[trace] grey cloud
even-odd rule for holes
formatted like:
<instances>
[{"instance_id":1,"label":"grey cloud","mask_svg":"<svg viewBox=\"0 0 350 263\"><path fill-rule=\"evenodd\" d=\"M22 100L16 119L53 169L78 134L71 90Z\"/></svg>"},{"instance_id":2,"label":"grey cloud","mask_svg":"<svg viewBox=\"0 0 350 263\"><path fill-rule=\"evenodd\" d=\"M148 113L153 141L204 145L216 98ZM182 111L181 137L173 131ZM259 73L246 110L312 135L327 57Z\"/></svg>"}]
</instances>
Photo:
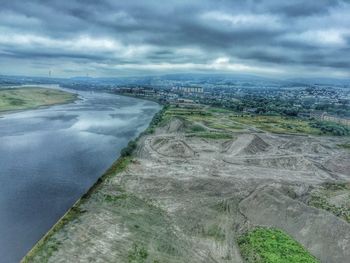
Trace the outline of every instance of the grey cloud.
<instances>
[{"instance_id":1,"label":"grey cloud","mask_svg":"<svg viewBox=\"0 0 350 263\"><path fill-rule=\"evenodd\" d=\"M308 1L302 0L284 1L274 0L266 1L256 0L252 2L256 5L256 9L269 12L282 14L286 16L293 17L300 17L314 15L318 15L324 13L328 13L330 8L339 6L341 1L335 0L328 0Z\"/></svg>"},{"instance_id":2,"label":"grey cloud","mask_svg":"<svg viewBox=\"0 0 350 263\"><path fill-rule=\"evenodd\" d=\"M330 0L297 0L293 1L263 0L234 1L224 0L219 1L199 0L187 1L183 0L162 2L154 0L146 1L116 1L110 0L96 1L90 0L86 1L38 0L11 1L5 0L0 11L0 33L4 38L0 42L0 57L5 57L10 65L12 56L14 64L21 60L26 62L36 60L40 63L45 63L45 58L50 58L50 64L55 57L61 62L57 66L60 72L79 72L79 62L83 71L90 64L96 75L107 75L120 74L132 75L147 70L151 73L160 67L152 69L152 65L189 63L202 65L206 63L215 63L216 59L225 58L229 61L236 61L250 67L265 67L286 68L286 72L299 66L317 68L329 67L336 71L349 72L349 63L344 59L349 56L350 32L345 26L350 23L350 3L346 1ZM112 70L117 65L128 65L133 66L146 65L134 70ZM79 42L79 37L86 37L87 44ZM81 47L70 47L76 40ZM94 63L101 63L102 66L94 68ZM72 59L75 68L69 68ZM6 69L0 68L0 73L6 73ZM337 14L342 14L342 19L337 18Z\"/></svg>"}]
</instances>

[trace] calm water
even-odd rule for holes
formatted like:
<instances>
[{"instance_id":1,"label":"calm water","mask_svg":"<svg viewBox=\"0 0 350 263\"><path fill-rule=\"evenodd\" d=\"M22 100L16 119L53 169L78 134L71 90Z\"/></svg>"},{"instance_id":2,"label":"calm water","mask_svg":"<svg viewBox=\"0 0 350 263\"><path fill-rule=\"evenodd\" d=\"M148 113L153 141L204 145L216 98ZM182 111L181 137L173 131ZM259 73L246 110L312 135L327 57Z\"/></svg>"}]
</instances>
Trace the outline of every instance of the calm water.
<instances>
[{"instance_id":1,"label":"calm water","mask_svg":"<svg viewBox=\"0 0 350 263\"><path fill-rule=\"evenodd\" d=\"M72 104L55 106L48 108L5 115L0 121L0 263L7 263L18 262L35 243L96 180L113 162L119 155L120 150L125 146L130 139L135 137L147 127L152 117L160 108L156 103L103 93L78 92L82 100Z\"/></svg>"}]
</instances>

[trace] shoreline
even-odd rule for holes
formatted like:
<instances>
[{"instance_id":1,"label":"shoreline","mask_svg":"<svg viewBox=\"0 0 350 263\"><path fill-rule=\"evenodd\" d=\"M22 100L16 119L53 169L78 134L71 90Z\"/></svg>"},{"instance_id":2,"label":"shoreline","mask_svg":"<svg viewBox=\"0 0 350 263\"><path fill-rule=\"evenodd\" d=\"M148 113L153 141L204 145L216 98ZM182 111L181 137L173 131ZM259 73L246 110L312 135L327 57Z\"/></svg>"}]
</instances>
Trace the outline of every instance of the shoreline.
<instances>
[{"instance_id":1,"label":"shoreline","mask_svg":"<svg viewBox=\"0 0 350 263\"><path fill-rule=\"evenodd\" d=\"M121 96L129 97L143 100L150 101L157 103L160 105L164 106L165 104L158 99L156 98L145 97L132 95L131 94L127 94L123 93L123 94L111 92L108 92L108 93L116 95Z\"/></svg>"},{"instance_id":2,"label":"shoreline","mask_svg":"<svg viewBox=\"0 0 350 263\"><path fill-rule=\"evenodd\" d=\"M70 221L70 216L74 216L79 209L79 206L84 203L95 190L112 175L115 175L123 171L126 166L122 167L131 161L131 156L124 156L120 155L104 173L100 176L82 196L78 199L76 201L57 221L34 245L26 254L20 261L20 263L25 263L30 262L31 258L40 247L53 235L58 231L67 223ZM152 119L147 128L143 131L134 139L127 142L135 141L137 142L152 125ZM164 106L158 102L162 107L159 111L155 113L153 117L163 110ZM121 152L129 146L126 146L119 151Z\"/></svg>"}]
</instances>

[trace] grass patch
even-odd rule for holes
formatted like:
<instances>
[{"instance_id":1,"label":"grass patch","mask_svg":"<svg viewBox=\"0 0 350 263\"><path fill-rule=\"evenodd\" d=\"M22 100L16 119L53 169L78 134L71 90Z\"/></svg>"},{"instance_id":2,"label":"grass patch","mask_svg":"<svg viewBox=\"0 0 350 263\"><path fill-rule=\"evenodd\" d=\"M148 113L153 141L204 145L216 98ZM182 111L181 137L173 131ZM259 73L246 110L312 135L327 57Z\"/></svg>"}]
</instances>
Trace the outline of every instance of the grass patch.
<instances>
[{"instance_id":1,"label":"grass patch","mask_svg":"<svg viewBox=\"0 0 350 263\"><path fill-rule=\"evenodd\" d=\"M72 102L78 97L74 94L59 90L37 87L21 87L23 88L0 89L0 112L13 111L18 110L33 109L38 107Z\"/></svg>"},{"instance_id":2,"label":"grass patch","mask_svg":"<svg viewBox=\"0 0 350 263\"><path fill-rule=\"evenodd\" d=\"M134 243L133 246L133 248L129 251L128 258L128 262L131 263L141 263L146 262L147 256L148 258L148 253L146 249L142 246L138 245Z\"/></svg>"},{"instance_id":3,"label":"grass patch","mask_svg":"<svg viewBox=\"0 0 350 263\"><path fill-rule=\"evenodd\" d=\"M189 134L186 136L191 137L197 137L207 139L219 140L220 139L233 139L233 137L232 135L227 133L211 132L199 132L197 133Z\"/></svg>"},{"instance_id":4,"label":"grass patch","mask_svg":"<svg viewBox=\"0 0 350 263\"><path fill-rule=\"evenodd\" d=\"M168 111L169 107L168 105L165 105L160 111L155 114L150 123L148 127L144 132L140 134L140 136L148 134L153 134L156 128L164 125L170 120L169 115L168 117L165 113Z\"/></svg>"},{"instance_id":5,"label":"grass patch","mask_svg":"<svg viewBox=\"0 0 350 263\"><path fill-rule=\"evenodd\" d=\"M297 263L315 263L320 262L314 257L308 251L292 238L281 230L270 228L256 228L240 237L238 240L238 244L240 248L242 257L248 263L289 263L293 262Z\"/></svg>"},{"instance_id":6,"label":"grass patch","mask_svg":"<svg viewBox=\"0 0 350 263\"><path fill-rule=\"evenodd\" d=\"M322 134L320 129L311 126L309 121L301 119L289 117L277 116L252 115L251 115L238 115L234 116L231 116L231 119L240 123L253 126L260 129L270 132L277 133L294 133L318 135Z\"/></svg>"},{"instance_id":7,"label":"grass patch","mask_svg":"<svg viewBox=\"0 0 350 263\"><path fill-rule=\"evenodd\" d=\"M231 111L225 109L215 108L199 108L193 109L181 108L177 108L171 105L167 110L164 115L169 118L175 117L180 118L191 124L195 126L193 132L200 132L205 130L205 127L195 127L197 126L202 126L194 123L201 123L209 128L214 129L220 131L234 131L238 130L243 129L243 126L235 122L230 119ZM188 132L191 132L189 128Z\"/></svg>"},{"instance_id":8,"label":"grass patch","mask_svg":"<svg viewBox=\"0 0 350 263\"><path fill-rule=\"evenodd\" d=\"M195 132L193 133L200 132L205 132L206 130L204 127L198 124L194 124L190 126L189 131L190 132Z\"/></svg>"},{"instance_id":9,"label":"grass patch","mask_svg":"<svg viewBox=\"0 0 350 263\"><path fill-rule=\"evenodd\" d=\"M127 194L126 193L122 193L122 194L115 195L111 195L105 194L104 197L105 197L104 200L108 202L117 202L119 201L127 198Z\"/></svg>"},{"instance_id":10,"label":"grass patch","mask_svg":"<svg viewBox=\"0 0 350 263\"><path fill-rule=\"evenodd\" d=\"M127 167L132 161L132 157L130 156L125 156L127 157L122 157L120 158L112 164L112 165L98 180L99 184L100 183L109 177L113 176L125 170Z\"/></svg>"},{"instance_id":11,"label":"grass patch","mask_svg":"<svg viewBox=\"0 0 350 263\"><path fill-rule=\"evenodd\" d=\"M232 110L222 108L212 107L208 109L208 112L215 113L232 113Z\"/></svg>"}]
</instances>

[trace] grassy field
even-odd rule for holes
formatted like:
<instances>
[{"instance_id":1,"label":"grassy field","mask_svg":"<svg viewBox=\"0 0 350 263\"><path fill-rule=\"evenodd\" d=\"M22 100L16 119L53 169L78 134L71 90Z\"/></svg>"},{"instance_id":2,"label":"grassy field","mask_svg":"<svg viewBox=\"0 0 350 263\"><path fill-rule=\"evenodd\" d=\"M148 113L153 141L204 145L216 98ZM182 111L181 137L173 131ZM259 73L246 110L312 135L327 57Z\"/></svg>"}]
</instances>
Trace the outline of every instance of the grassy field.
<instances>
[{"instance_id":1,"label":"grassy field","mask_svg":"<svg viewBox=\"0 0 350 263\"><path fill-rule=\"evenodd\" d=\"M237 115L231 117L232 120L248 125L252 125L259 129L270 132L277 133L296 133L317 135L321 132L316 128L311 127L309 122L306 120L295 118L279 116L250 115Z\"/></svg>"},{"instance_id":2,"label":"grassy field","mask_svg":"<svg viewBox=\"0 0 350 263\"><path fill-rule=\"evenodd\" d=\"M59 90L37 87L21 87L23 88L0 89L0 114L9 111L13 111L30 109L34 109L41 106L46 106L71 102L76 99L76 95L66 92Z\"/></svg>"},{"instance_id":3,"label":"grassy field","mask_svg":"<svg viewBox=\"0 0 350 263\"><path fill-rule=\"evenodd\" d=\"M239 131L245 127L239 123L235 122L230 119L230 115L232 112L223 109L211 108L199 108L194 109L182 108L170 107L165 113L165 118L175 117L179 117L184 119L190 123L200 123L209 129L219 132L221 131L228 132Z\"/></svg>"},{"instance_id":4,"label":"grassy field","mask_svg":"<svg viewBox=\"0 0 350 263\"><path fill-rule=\"evenodd\" d=\"M225 109L209 107L195 108L192 109L188 108L180 108L172 106L166 110L164 117L165 119L169 119L172 117L179 117L191 123L199 123L210 130L218 132L239 132L248 129L253 128L264 131L283 134L297 134L320 135L333 135L330 133L326 133L319 127L315 126L311 120L297 118L295 117L261 115L255 115L239 113Z\"/></svg>"},{"instance_id":5,"label":"grassy field","mask_svg":"<svg viewBox=\"0 0 350 263\"><path fill-rule=\"evenodd\" d=\"M238 241L243 259L248 263L289 263L293 262L306 263L315 263L320 262L297 242L289 236L280 230L268 228L257 228L249 232L242 236Z\"/></svg>"}]
</instances>

